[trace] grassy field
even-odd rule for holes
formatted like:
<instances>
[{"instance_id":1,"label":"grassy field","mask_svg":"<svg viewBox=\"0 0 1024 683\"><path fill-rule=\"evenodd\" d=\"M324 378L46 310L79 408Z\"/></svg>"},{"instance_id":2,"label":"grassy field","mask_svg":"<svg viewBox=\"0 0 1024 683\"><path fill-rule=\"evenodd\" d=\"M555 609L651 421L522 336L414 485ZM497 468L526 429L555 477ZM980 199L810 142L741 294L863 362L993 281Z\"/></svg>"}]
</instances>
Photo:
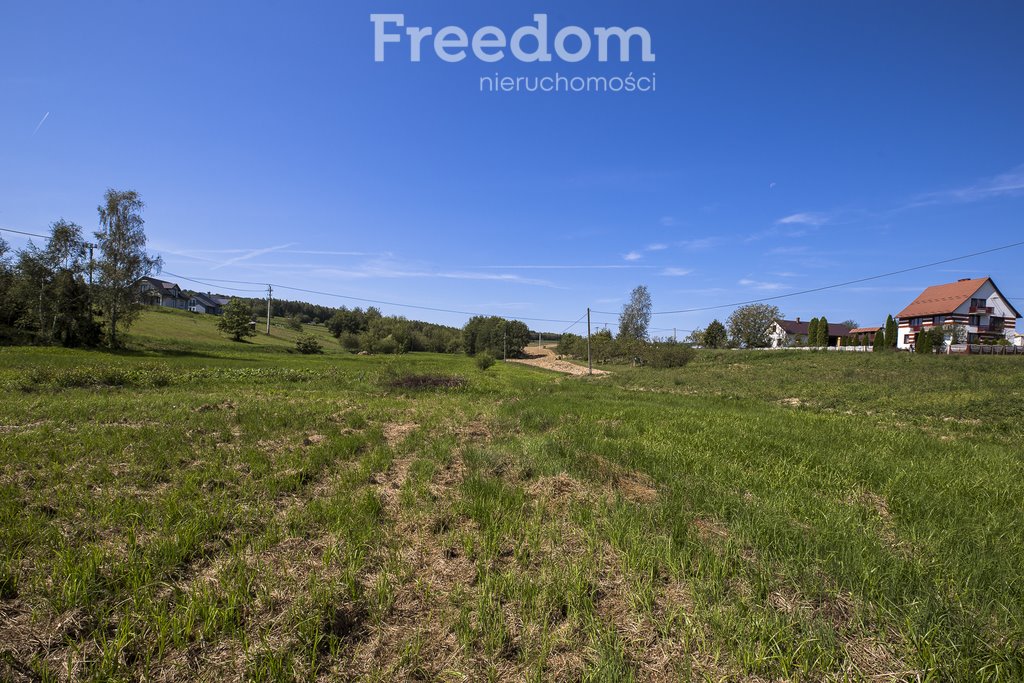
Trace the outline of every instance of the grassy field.
<instances>
[{"instance_id":1,"label":"grassy field","mask_svg":"<svg viewBox=\"0 0 1024 683\"><path fill-rule=\"evenodd\" d=\"M398 358L345 355L320 327L328 353L312 357L290 353L296 334L281 327L244 345L223 340L208 317L151 311L132 329L132 350L118 353L0 347L0 680L246 681L314 680L1024 680L1024 365L1020 358L707 351L685 368L662 371L619 367L602 379L572 378L502 362L483 373L466 357L415 354ZM450 378L440 387L415 388L423 376Z\"/></svg>"}]
</instances>

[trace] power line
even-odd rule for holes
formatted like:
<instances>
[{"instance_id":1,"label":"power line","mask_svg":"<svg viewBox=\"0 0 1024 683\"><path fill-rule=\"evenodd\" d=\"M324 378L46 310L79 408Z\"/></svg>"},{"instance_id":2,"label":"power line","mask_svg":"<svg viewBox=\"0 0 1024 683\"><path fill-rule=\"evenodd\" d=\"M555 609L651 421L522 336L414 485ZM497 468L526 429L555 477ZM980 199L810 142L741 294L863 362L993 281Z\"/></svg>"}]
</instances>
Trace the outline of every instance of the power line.
<instances>
[{"instance_id":1,"label":"power line","mask_svg":"<svg viewBox=\"0 0 1024 683\"><path fill-rule=\"evenodd\" d=\"M202 285L213 288L246 293L263 293L264 289L243 289L228 287L218 284L211 284L211 282L206 282L175 274L168 271L162 271L162 273L180 279L193 283Z\"/></svg>"},{"instance_id":2,"label":"power line","mask_svg":"<svg viewBox=\"0 0 1024 683\"><path fill-rule=\"evenodd\" d=\"M661 311L652 313L652 315L665 315L698 312L771 301L833 289L875 280L924 269L1016 247L1024 246L1024 240L1014 243L929 263L876 275L799 291L746 301L670 311Z\"/></svg>"},{"instance_id":3,"label":"power line","mask_svg":"<svg viewBox=\"0 0 1024 683\"><path fill-rule=\"evenodd\" d=\"M49 240L50 238L49 236L6 228L0 228L0 232L5 232L27 236L33 237L37 237Z\"/></svg>"},{"instance_id":4,"label":"power line","mask_svg":"<svg viewBox=\"0 0 1024 683\"><path fill-rule=\"evenodd\" d=\"M399 307L436 312L472 316L482 315L481 313L454 309L449 309L358 297L330 292L294 287L275 283L206 278L210 282L255 285L265 286L270 285L276 288L291 291L343 299L378 305ZM510 316L506 316L511 319L525 321L536 322L567 323L576 324L576 322L560 319L552 319ZM162 272L172 277L194 282L198 281L166 270Z\"/></svg>"},{"instance_id":5,"label":"power line","mask_svg":"<svg viewBox=\"0 0 1024 683\"><path fill-rule=\"evenodd\" d=\"M586 312L582 315L575 321L566 327L561 333L563 336L570 329L580 323L583 319L583 318L587 316Z\"/></svg>"}]
</instances>

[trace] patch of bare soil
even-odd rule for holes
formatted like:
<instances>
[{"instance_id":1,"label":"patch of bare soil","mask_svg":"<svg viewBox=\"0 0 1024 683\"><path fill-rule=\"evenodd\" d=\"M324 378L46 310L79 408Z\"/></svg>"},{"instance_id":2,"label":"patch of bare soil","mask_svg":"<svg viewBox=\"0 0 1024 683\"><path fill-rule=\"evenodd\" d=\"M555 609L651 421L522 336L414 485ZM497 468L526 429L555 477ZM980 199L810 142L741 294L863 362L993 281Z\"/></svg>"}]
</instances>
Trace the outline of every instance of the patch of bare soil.
<instances>
[{"instance_id":1,"label":"patch of bare soil","mask_svg":"<svg viewBox=\"0 0 1024 683\"><path fill-rule=\"evenodd\" d=\"M384 425L382 430L385 440L389 447L394 447L404 440L407 436L420 425L412 422L391 422Z\"/></svg>"},{"instance_id":2,"label":"patch of bare soil","mask_svg":"<svg viewBox=\"0 0 1024 683\"><path fill-rule=\"evenodd\" d=\"M575 376L585 376L589 374L587 368L559 358L550 348L542 346L531 346L526 349L524 358L510 359L507 361L541 368ZM609 375L608 371L594 368L592 372L593 376Z\"/></svg>"}]
</instances>

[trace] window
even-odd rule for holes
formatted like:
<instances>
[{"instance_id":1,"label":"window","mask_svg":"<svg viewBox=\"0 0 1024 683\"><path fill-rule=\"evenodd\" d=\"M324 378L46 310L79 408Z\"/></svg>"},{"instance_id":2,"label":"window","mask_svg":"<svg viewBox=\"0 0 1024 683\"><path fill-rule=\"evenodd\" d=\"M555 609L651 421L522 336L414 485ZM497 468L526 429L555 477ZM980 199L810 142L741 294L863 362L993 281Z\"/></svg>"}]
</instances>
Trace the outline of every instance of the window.
<instances>
[{"instance_id":1,"label":"window","mask_svg":"<svg viewBox=\"0 0 1024 683\"><path fill-rule=\"evenodd\" d=\"M904 345L909 345L911 342L911 336L913 336L909 334L905 334L904 337L903 341Z\"/></svg>"},{"instance_id":2,"label":"window","mask_svg":"<svg viewBox=\"0 0 1024 683\"><path fill-rule=\"evenodd\" d=\"M910 326L913 327L917 327L921 326L922 322L922 318L918 317L916 318L911 318L910 321Z\"/></svg>"},{"instance_id":3,"label":"window","mask_svg":"<svg viewBox=\"0 0 1024 683\"><path fill-rule=\"evenodd\" d=\"M933 324L937 326L939 326L943 324L944 320L944 316L934 316L932 320Z\"/></svg>"}]
</instances>

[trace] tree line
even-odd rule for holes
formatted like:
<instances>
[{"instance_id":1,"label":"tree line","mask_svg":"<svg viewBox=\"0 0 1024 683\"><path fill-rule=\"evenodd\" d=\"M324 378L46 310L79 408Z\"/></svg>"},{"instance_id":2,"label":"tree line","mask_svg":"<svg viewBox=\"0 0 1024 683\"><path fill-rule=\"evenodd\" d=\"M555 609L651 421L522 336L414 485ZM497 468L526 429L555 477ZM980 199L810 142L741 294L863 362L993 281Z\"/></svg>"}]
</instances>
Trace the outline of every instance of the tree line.
<instances>
[{"instance_id":1,"label":"tree line","mask_svg":"<svg viewBox=\"0 0 1024 683\"><path fill-rule=\"evenodd\" d=\"M141 309L135 283L141 278L159 272L161 260L147 253L142 212L144 205L137 192L108 189L97 209L99 228L93 232L93 243L86 241L84 228L61 218L51 224L49 237L44 248L31 242L22 250L12 251L7 242L0 238L0 342L28 344L60 344L66 346L94 346L104 343L115 348L122 343L119 334L131 325Z\"/></svg>"}]
</instances>

